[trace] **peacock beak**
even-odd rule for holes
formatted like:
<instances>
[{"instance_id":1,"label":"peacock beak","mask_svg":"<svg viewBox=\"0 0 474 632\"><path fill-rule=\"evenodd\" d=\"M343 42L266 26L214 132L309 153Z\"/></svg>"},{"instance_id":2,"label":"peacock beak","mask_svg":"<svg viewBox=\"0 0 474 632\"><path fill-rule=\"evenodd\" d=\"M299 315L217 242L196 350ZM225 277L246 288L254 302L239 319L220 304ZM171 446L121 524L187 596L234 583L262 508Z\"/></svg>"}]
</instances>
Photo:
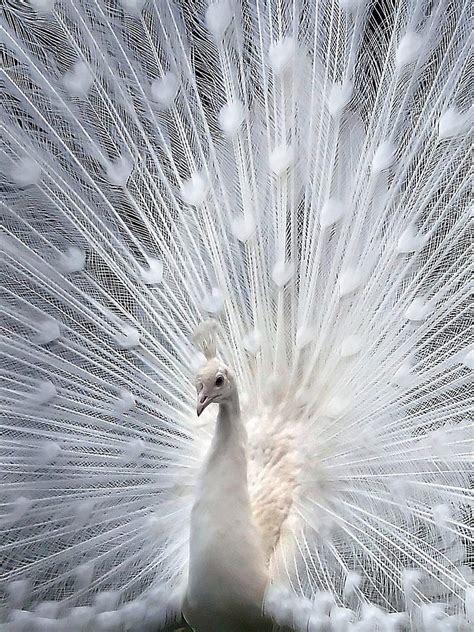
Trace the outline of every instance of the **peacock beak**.
<instances>
[{"instance_id":1,"label":"peacock beak","mask_svg":"<svg viewBox=\"0 0 474 632\"><path fill-rule=\"evenodd\" d=\"M197 408L197 416L200 416L201 414L208 405L212 402L211 398L204 394L200 395L199 395L198 399Z\"/></svg>"}]
</instances>

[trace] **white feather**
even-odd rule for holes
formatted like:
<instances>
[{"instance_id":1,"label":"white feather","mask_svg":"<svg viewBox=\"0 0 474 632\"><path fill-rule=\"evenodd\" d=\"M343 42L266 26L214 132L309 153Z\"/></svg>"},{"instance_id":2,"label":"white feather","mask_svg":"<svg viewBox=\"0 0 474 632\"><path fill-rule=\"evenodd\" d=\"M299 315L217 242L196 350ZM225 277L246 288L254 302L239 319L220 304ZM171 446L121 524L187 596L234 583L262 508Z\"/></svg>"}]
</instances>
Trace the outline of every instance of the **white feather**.
<instances>
[{"instance_id":1,"label":"white feather","mask_svg":"<svg viewBox=\"0 0 474 632\"><path fill-rule=\"evenodd\" d=\"M272 172L279 176L285 173L285 172L291 165L294 159L294 155L292 147L285 144L281 144L274 148L270 155L269 161L269 165Z\"/></svg>"},{"instance_id":2,"label":"white feather","mask_svg":"<svg viewBox=\"0 0 474 632\"><path fill-rule=\"evenodd\" d=\"M471 123L472 115L472 108L464 113L459 112L455 107L449 107L440 117L438 123L438 133L440 138L443 139L451 138L467 132Z\"/></svg>"},{"instance_id":3,"label":"white feather","mask_svg":"<svg viewBox=\"0 0 474 632\"><path fill-rule=\"evenodd\" d=\"M123 325L120 331L115 334L114 339L118 346L124 349L131 349L136 346L140 343L140 334L138 330L134 327L130 325Z\"/></svg>"},{"instance_id":4,"label":"white feather","mask_svg":"<svg viewBox=\"0 0 474 632\"><path fill-rule=\"evenodd\" d=\"M400 40L396 53L396 65L400 68L414 62L419 56L423 46L423 39L420 34L409 30Z\"/></svg>"},{"instance_id":5,"label":"white feather","mask_svg":"<svg viewBox=\"0 0 474 632\"><path fill-rule=\"evenodd\" d=\"M330 226L340 220L345 214L346 210L342 202L341 202L336 198L329 198L326 202L321 210L320 219L320 223L322 228L326 228Z\"/></svg>"},{"instance_id":6,"label":"white feather","mask_svg":"<svg viewBox=\"0 0 474 632\"><path fill-rule=\"evenodd\" d=\"M363 341L360 336L353 334L343 339L341 343L340 349L340 353L342 357L348 357L353 356L360 352L363 347Z\"/></svg>"},{"instance_id":7,"label":"white feather","mask_svg":"<svg viewBox=\"0 0 474 632\"><path fill-rule=\"evenodd\" d=\"M58 339L60 335L60 327L58 322L52 319L46 319L36 325L37 329L37 333L33 340L40 345L46 345Z\"/></svg>"},{"instance_id":8,"label":"white feather","mask_svg":"<svg viewBox=\"0 0 474 632\"><path fill-rule=\"evenodd\" d=\"M11 171L11 177L16 184L23 186L38 184L41 176L41 167L35 160L30 157L23 157L15 164Z\"/></svg>"},{"instance_id":9,"label":"white feather","mask_svg":"<svg viewBox=\"0 0 474 632\"><path fill-rule=\"evenodd\" d=\"M139 15L145 3L145 0L119 0L124 12L133 15Z\"/></svg>"},{"instance_id":10,"label":"white feather","mask_svg":"<svg viewBox=\"0 0 474 632\"><path fill-rule=\"evenodd\" d=\"M79 272L83 270L85 264L86 256L84 252L79 248L75 246L70 246L66 251L60 255L58 264L62 272L66 274L70 274L75 272Z\"/></svg>"},{"instance_id":11,"label":"white feather","mask_svg":"<svg viewBox=\"0 0 474 632\"><path fill-rule=\"evenodd\" d=\"M333 85L329 94L328 107L330 113L335 117L341 114L341 113L351 100L353 93L353 84L349 81L342 83L337 83Z\"/></svg>"},{"instance_id":12,"label":"white feather","mask_svg":"<svg viewBox=\"0 0 474 632\"><path fill-rule=\"evenodd\" d=\"M232 222L232 231L236 238L243 242L247 241L254 235L256 228L255 219L251 214L247 214L247 215L235 218Z\"/></svg>"},{"instance_id":13,"label":"white feather","mask_svg":"<svg viewBox=\"0 0 474 632\"><path fill-rule=\"evenodd\" d=\"M186 203L193 206L200 206L206 199L208 192L208 183L203 175L199 173L193 173L190 178L182 183L181 188L181 198Z\"/></svg>"},{"instance_id":14,"label":"white feather","mask_svg":"<svg viewBox=\"0 0 474 632\"><path fill-rule=\"evenodd\" d=\"M296 43L293 37L286 36L274 42L272 42L269 48L268 55L269 63L274 73L278 76L283 74L287 70L288 70L296 55Z\"/></svg>"},{"instance_id":15,"label":"white feather","mask_svg":"<svg viewBox=\"0 0 474 632\"><path fill-rule=\"evenodd\" d=\"M206 25L210 33L218 40L222 39L226 30L229 26L232 19L232 6L228 0L222 0L212 4L211 3L206 12Z\"/></svg>"},{"instance_id":16,"label":"white feather","mask_svg":"<svg viewBox=\"0 0 474 632\"><path fill-rule=\"evenodd\" d=\"M272 272L272 278L277 287L281 288L285 285L290 281L294 274L295 270L294 266L292 262L285 261L277 261L273 267Z\"/></svg>"},{"instance_id":17,"label":"white feather","mask_svg":"<svg viewBox=\"0 0 474 632\"><path fill-rule=\"evenodd\" d=\"M154 285L162 282L163 278L163 263L158 259L152 257L147 258L148 269L141 269L141 278L145 284L150 285Z\"/></svg>"},{"instance_id":18,"label":"white feather","mask_svg":"<svg viewBox=\"0 0 474 632\"><path fill-rule=\"evenodd\" d=\"M419 234L416 230L415 226L409 225L404 231L398 240L397 249L398 252L403 253L417 252L423 247L426 242L426 237Z\"/></svg>"},{"instance_id":19,"label":"white feather","mask_svg":"<svg viewBox=\"0 0 474 632\"><path fill-rule=\"evenodd\" d=\"M421 297L415 297L405 312L405 316L408 320L417 322L418 321L423 321L427 317L429 313L431 308L429 303Z\"/></svg>"},{"instance_id":20,"label":"white feather","mask_svg":"<svg viewBox=\"0 0 474 632\"><path fill-rule=\"evenodd\" d=\"M106 174L109 181L112 185L125 187L127 181L131 174L133 168L133 164L126 156L121 156L113 161L108 161L105 167L106 169Z\"/></svg>"},{"instance_id":21,"label":"white feather","mask_svg":"<svg viewBox=\"0 0 474 632\"><path fill-rule=\"evenodd\" d=\"M224 105L219 112L218 121L219 119L219 124L225 135L232 137L237 133L241 126L245 118L245 114L243 105L239 100L234 100Z\"/></svg>"},{"instance_id":22,"label":"white feather","mask_svg":"<svg viewBox=\"0 0 474 632\"><path fill-rule=\"evenodd\" d=\"M389 141L385 141L377 147L372 160L372 171L376 174L389 168L393 164L395 157L396 149L393 143Z\"/></svg>"},{"instance_id":23,"label":"white feather","mask_svg":"<svg viewBox=\"0 0 474 632\"><path fill-rule=\"evenodd\" d=\"M348 295L357 290L361 284L363 280L363 276L360 270L356 268L352 267L348 267L340 272L338 281L339 285L339 292L341 297Z\"/></svg>"},{"instance_id":24,"label":"white feather","mask_svg":"<svg viewBox=\"0 0 474 632\"><path fill-rule=\"evenodd\" d=\"M89 66L86 62L78 61L74 65L74 67L64 75L63 80L64 85L70 96L75 97L83 98L87 97L94 79Z\"/></svg>"},{"instance_id":25,"label":"white feather","mask_svg":"<svg viewBox=\"0 0 474 632\"><path fill-rule=\"evenodd\" d=\"M366 4L366 0L338 0L338 2L341 8L346 11L351 12L355 12Z\"/></svg>"},{"instance_id":26,"label":"white feather","mask_svg":"<svg viewBox=\"0 0 474 632\"><path fill-rule=\"evenodd\" d=\"M177 77L171 72L167 72L160 78L153 81L151 85L151 93L152 97L161 107L165 109L170 107L175 99L179 88L179 82Z\"/></svg>"},{"instance_id":27,"label":"white feather","mask_svg":"<svg viewBox=\"0 0 474 632\"><path fill-rule=\"evenodd\" d=\"M54 8L55 0L29 0L29 4L37 11L41 14L46 14L52 12Z\"/></svg>"}]
</instances>

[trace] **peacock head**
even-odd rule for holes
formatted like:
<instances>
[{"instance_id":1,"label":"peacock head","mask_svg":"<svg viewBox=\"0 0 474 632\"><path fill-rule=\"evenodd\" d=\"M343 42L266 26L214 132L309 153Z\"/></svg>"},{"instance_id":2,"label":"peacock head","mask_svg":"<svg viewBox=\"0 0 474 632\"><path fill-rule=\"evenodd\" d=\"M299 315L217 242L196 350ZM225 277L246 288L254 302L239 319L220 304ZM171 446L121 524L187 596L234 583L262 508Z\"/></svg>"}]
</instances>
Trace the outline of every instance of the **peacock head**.
<instances>
[{"instance_id":1,"label":"peacock head","mask_svg":"<svg viewBox=\"0 0 474 632\"><path fill-rule=\"evenodd\" d=\"M195 382L197 391L197 415L200 416L207 406L212 403L225 403L233 398L235 389L235 382L231 370L215 357L208 360L204 366L197 373Z\"/></svg>"},{"instance_id":2,"label":"peacock head","mask_svg":"<svg viewBox=\"0 0 474 632\"><path fill-rule=\"evenodd\" d=\"M231 401L235 397L236 391L235 379L233 373L222 361L217 358L217 333L219 329L219 324L214 320L210 319L201 323L194 332L193 338L194 342L204 355L206 359L206 363L198 370L195 380L197 392L197 415L200 416L207 406L212 403L224 404Z\"/></svg>"}]
</instances>

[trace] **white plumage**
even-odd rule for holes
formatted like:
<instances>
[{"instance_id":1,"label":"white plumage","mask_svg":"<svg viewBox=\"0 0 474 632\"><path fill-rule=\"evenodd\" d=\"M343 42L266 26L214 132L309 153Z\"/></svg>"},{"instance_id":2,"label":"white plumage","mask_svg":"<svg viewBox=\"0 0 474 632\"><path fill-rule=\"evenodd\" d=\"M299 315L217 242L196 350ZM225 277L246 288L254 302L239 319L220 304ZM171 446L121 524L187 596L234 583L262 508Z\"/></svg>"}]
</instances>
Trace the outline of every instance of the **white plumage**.
<instances>
[{"instance_id":1,"label":"white plumage","mask_svg":"<svg viewBox=\"0 0 474 632\"><path fill-rule=\"evenodd\" d=\"M0 628L6 632L38 630L78 632L158 630L179 625L183 613L199 632L284 628L309 632L460 631L474 622L469 477L472 472L472 214L469 207L471 106L469 84L469 3L465 0L224 0L192 3L164 0L5 0L0 10L0 147L2 320ZM213 405L197 418L194 380L202 399L204 385L222 375L229 401L212 391L221 409L217 420ZM217 320L220 335L202 321Z\"/></svg>"}]
</instances>

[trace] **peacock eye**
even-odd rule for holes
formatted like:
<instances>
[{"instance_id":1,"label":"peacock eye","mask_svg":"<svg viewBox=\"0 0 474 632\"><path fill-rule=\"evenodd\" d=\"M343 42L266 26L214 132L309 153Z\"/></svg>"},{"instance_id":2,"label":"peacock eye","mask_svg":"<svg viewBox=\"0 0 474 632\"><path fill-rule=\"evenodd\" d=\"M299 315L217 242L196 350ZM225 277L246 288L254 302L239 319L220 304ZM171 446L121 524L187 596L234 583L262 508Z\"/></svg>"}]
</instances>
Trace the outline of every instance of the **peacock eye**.
<instances>
[{"instance_id":1,"label":"peacock eye","mask_svg":"<svg viewBox=\"0 0 474 632\"><path fill-rule=\"evenodd\" d=\"M223 385L224 381L224 380L223 376L218 376L215 381L215 386L219 387Z\"/></svg>"}]
</instances>

